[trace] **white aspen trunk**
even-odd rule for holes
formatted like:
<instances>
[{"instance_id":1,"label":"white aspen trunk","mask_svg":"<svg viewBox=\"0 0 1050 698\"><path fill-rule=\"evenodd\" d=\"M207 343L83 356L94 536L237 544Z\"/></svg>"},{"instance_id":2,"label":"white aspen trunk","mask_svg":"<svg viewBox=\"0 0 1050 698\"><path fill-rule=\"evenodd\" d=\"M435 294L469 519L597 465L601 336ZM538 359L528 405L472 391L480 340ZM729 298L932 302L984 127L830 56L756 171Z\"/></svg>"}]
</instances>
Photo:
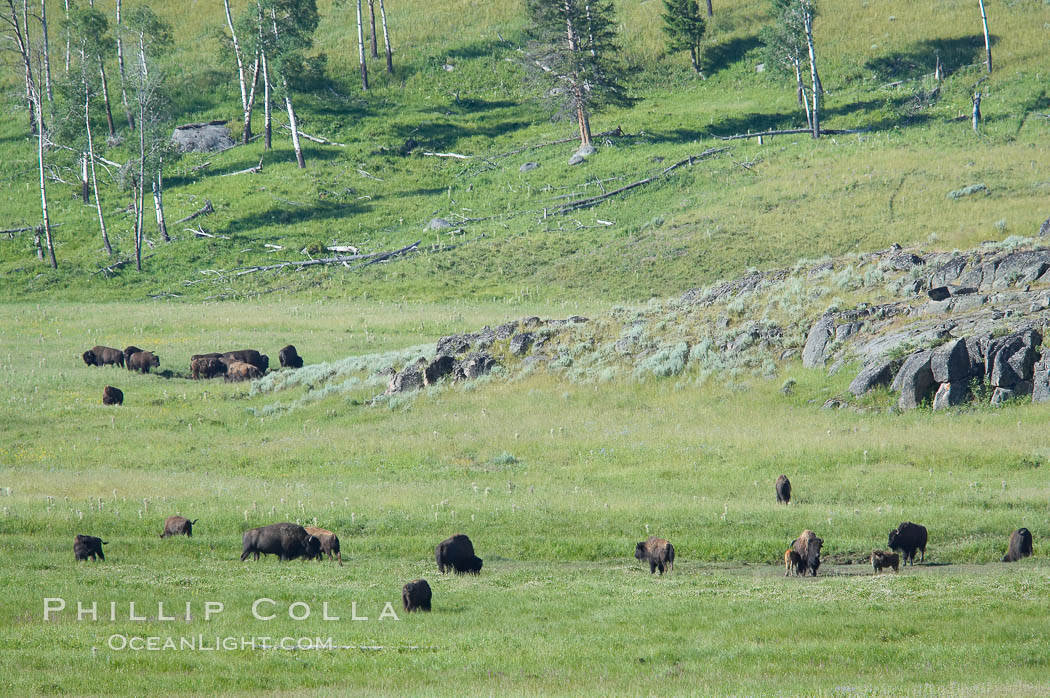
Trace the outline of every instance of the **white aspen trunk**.
<instances>
[{"instance_id":1,"label":"white aspen trunk","mask_svg":"<svg viewBox=\"0 0 1050 698\"><path fill-rule=\"evenodd\" d=\"M809 56L810 68L812 84L812 102L811 119L812 133L814 138L820 138L819 106L822 90L816 64L812 28L812 14L807 11L804 14L804 24Z\"/></svg>"},{"instance_id":2,"label":"white aspen trunk","mask_svg":"<svg viewBox=\"0 0 1050 698\"><path fill-rule=\"evenodd\" d=\"M14 38L22 60L25 73L24 77L25 97L28 108L30 131L33 135L37 135L36 114L35 116L36 107L33 95L34 93L33 86L32 67L29 50L28 24L23 29L13 0L7 0L11 16L10 23L14 31ZM27 9L23 5L23 10Z\"/></svg>"},{"instance_id":3,"label":"white aspen trunk","mask_svg":"<svg viewBox=\"0 0 1050 698\"><path fill-rule=\"evenodd\" d=\"M103 61L101 56L98 56L98 63L101 82L101 87L106 115L107 119L108 133L111 139L115 137L115 128L110 103L107 80ZM89 5L94 8L94 0L89 0Z\"/></svg>"},{"instance_id":4,"label":"white aspen trunk","mask_svg":"<svg viewBox=\"0 0 1050 698\"><path fill-rule=\"evenodd\" d=\"M151 183L156 215L157 228L165 242L170 242L170 238L168 235L163 213L162 194L159 183L160 179L159 172L157 178Z\"/></svg>"},{"instance_id":5,"label":"white aspen trunk","mask_svg":"<svg viewBox=\"0 0 1050 698\"><path fill-rule=\"evenodd\" d=\"M116 43L118 68L121 87L121 97L127 120L130 128L134 130L135 126L134 117L128 103L126 85L126 79L122 35L121 0L116 0Z\"/></svg>"},{"instance_id":6,"label":"white aspen trunk","mask_svg":"<svg viewBox=\"0 0 1050 698\"><path fill-rule=\"evenodd\" d=\"M306 165L301 147L297 125L297 121L291 99L286 80L282 80L282 85L285 92L285 100L291 132L293 145L295 151L298 167L303 170Z\"/></svg>"},{"instance_id":7,"label":"white aspen trunk","mask_svg":"<svg viewBox=\"0 0 1050 698\"><path fill-rule=\"evenodd\" d=\"M90 94L83 51L81 52L82 60L82 78L84 85L84 113L88 150L87 157L85 162L90 165L90 171L96 209L105 250L110 257L114 254L109 240L101 203L99 196L95 167L90 117Z\"/></svg>"},{"instance_id":8,"label":"white aspen trunk","mask_svg":"<svg viewBox=\"0 0 1050 698\"><path fill-rule=\"evenodd\" d=\"M241 97L242 109L246 112L248 108L248 102L243 63L239 43L236 34L233 20L229 4L229 0L224 0L224 4L225 14L230 32L236 60Z\"/></svg>"},{"instance_id":9,"label":"white aspen trunk","mask_svg":"<svg viewBox=\"0 0 1050 698\"><path fill-rule=\"evenodd\" d=\"M46 0L41 0L41 10L40 17L42 32L42 57L43 61L46 93L49 105L49 109L53 112L53 94L50 61L49 41L46 11Z\"/></svg>"},{"instance_id":10,"label":"white aspen trunk","mask_svg":"<svg viewBox=\"0 0 1050 698\"><path fill-rule=\"evenodd\" d=\"M64 73L68 76L70 64L71 39L68 27L65 30L65 39L66 41L64 59ZM69 0L64 0L65 19L68 26L69 16Z\"/></svg>"},{"instance_id":11,"label":"white aspen trunk","mask_svg":"<svg viewBox=\"0 0 1050 698\"><path fill-rule=\"evenodd\" d=\"M141 251L143 236L144 181L145 161L145 137L143 125L145 121L145 107L143 103L142 87L140 87L139 104L139 167L134 191L135 205L135 237L136 259L136 269L141 272Z\"/></svg>"},{"instance_id":12,"label":"white aspen trunk","mask_svg":"<svg viewBox=\"0 0 1050 698\"><path fill-rule=\"evenodd\" d=\"M51 268L57 269L57 265L51 229L48 207L44 163L44 144L45 136L43 127L42 102L39 91L35 90L35 98L38 124L42 125L38 129L38 161L39 179L42 213L42 225Z\"/></svg>"},{"instance_id":13,"label":"white aspen trunk","mask_svg":"<svg viewBox=\"0 0 1050 698\"><path fill-rule=\"evenodd\" d=\"M386 69L389 74L393 74L392 53L388 31L386 15L385 11L384 0L379 0L380 13L385 45L386 57Z\"/></svg>"},{"instance_id":14,"label":"white aspen trunk","mask_svg":"<svg viewBox=\"0 0 1050 698\"><path fill-rule=\"evenodd\" d=\"M364 38L362 16L362 0L356 0L356 9L357 29L359 49L359 58L362 81L363 90L368 91L368 81L366 61L365 57Z\"/></svg>"},{"instance_id":15,"label":"white aspen trunk","mask_svg":"<svg viewBox=\"0 0 1050 698\"><path fill-rule=\"evenodd\" d=\"M986 66L989 73L992 71L992 55L990 45L987 17L983 0L978 0L982 19L984 37L986 53Z\"/></svg>"},{"instance_id":16,"label":"white aspen trunk","mask_svg":"<svg viewBox=\"0 0 1050 698\"><path fill-rule=\"evenodd\" d=\"M81 156L81 199L84 204L88 204L90 201L90 193L88 175L88 153L84 152Z\"/></svg>"},{"instance_id":17,"label":"white aspen trunk","mask_svg":"<svg viewBox=\"0 0 1050 698\"><path fill-rule=\"evenodd\" d=\"M267 60L265 50L261 55L262 74L264 86L264 150L271 150L272 146L272 137L271 88L268 72Z\"/></svg>"},{"instance_id":18,"label":"white aspen trunk","mask_svg":"<svg viewBox=\"0 0 1050 698\"><path fill-rule=\"evenodd\" d=\"M371 31L371 58L378 58L378 52L377 37L374 0L368 0Z\"/></svg>"},{"instance_id":19,"label":"white aspen trunk","mask_svg":"<svg viewBox=\"0 0 1050 698\"><path fill-rule=\"evenodd\" d=\"M244 112L243 139L243 144L247 145L252 138L251 123L252 116L256 99L257 88L260 72L260 66L261 62L258 56L253 67L252 81L248 96L247 105Z\"/></svg>"},{"instance_id":20,"label":"white aspen trunk","mask_svg":"<svg viewBox=\"0 0 1050 698\"><path fill-rule=\"evenodd\" d=\"M795 70L797 90L797 97L800 104L804 109L805 115L807 122L807 128L812 129L812 120L809 103L801 73L800 60L793 57L792 62Z\"/></svg>"},{"instance_id":21,"label":"white aspen trunk","mask_svg":"<svg viewBox=\"0 0 1050 698\"><path fill-rule=\"evenodd\" d=\"M713 17L713 13L712 0L707 0L706 4L707 10L707 17Z\"/></svg>"}]
</instances>

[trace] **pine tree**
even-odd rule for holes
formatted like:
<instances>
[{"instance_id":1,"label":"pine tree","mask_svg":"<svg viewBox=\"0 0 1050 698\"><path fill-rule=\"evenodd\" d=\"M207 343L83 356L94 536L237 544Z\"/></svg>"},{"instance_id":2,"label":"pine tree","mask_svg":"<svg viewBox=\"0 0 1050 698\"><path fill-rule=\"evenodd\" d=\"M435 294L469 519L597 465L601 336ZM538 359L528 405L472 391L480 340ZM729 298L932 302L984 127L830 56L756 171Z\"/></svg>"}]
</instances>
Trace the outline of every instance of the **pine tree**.
<instances>
[{"instance_id":1,"label":"pine tree","mask_svg":"<svg viewBox=\"0 0 1050 698\"><path fill-rule=\"evenodd\" d=\"M706 32L706 22L700 11L699 3L695 0L663 0L665 11L663 15L664 25L663 29L668 38L668 50L672 52L689 51L692 69L703 78L701 59L701 42Z\"/></svg>"}]
</instances>

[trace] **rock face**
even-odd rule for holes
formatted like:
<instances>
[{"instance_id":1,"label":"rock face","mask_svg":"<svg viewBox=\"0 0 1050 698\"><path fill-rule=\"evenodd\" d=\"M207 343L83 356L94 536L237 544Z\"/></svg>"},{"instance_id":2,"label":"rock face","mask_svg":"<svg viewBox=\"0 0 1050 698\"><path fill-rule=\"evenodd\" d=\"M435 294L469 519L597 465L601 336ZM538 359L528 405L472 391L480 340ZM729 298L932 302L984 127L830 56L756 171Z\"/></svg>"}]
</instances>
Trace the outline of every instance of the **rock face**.
<instances>
[{"instance_id":1,"label":"rock face","mask_svg":"<svg viewBox=\"0 0 1050 698\"><path fill-rule=\"evenodd\" d=\"M812 368L824 365L826 359L825 354L825 349L832 339L834 330L834 317L826 315L814 324L809 333L802 354L803 367Z\"/></svg>"},{"instance_id":2,"label":"rock face","mask_svg":"<svg viewBox=\"0 0 1050 698\"><path fill-rule=\"evenodd\" d=\"M962 382L947 383L942 383L936 392L933 403L933 409L938 410L953 406L964 404L970 397L970 392L966 383Z\"/></svg>"},{"instance_id":3,"label":"rock face","mask_svg":"<svg viewBox=\"0 0 1050 698\"><path fill-rule=\"evenodd\" d=\"M929 350L924 350L911 355L904 362L893 382L892 389L900 392L898 406L902 409L909 409L917 407L929 394L935 382L931 365L933 352Z\"/></svg>"},{"instance_id":4,"label":"rock face","mask_svg":"<svg viewBox=\"0 0 1050 698\"><path fill-rule=\"evenodd\" d=\"M889 385L893 378L893 371L894 363L889 360L877 360L866 365L854 380L850 383L849 389L852 394L858 397L879 386Z\"/></svg>"},{"instance_id":5,"label":"rock face","mask_svg":"<svg viewBox=\"0 0 1050 698\"><path fill-rule=\"evenodd\" d=\"M931 369L934 380L938 383L945 383L965 380L971 375L972 371L970 355L967 349L966 341L962 339L955 339L935 349L931 361Z\"/></svg>"},{"instance_id":6,"label":"rock face","mask_svg":"<svg viewBox=\"0 0 1050 698\"><path fill-rule=\"evenodd\" d=\"M206 123L196 123L179 126L174 129L171 139L177 146L181 152L212 152L225 150L231 148L235 145L225 121L214 121Z\"/></svg>"}]
</instances>

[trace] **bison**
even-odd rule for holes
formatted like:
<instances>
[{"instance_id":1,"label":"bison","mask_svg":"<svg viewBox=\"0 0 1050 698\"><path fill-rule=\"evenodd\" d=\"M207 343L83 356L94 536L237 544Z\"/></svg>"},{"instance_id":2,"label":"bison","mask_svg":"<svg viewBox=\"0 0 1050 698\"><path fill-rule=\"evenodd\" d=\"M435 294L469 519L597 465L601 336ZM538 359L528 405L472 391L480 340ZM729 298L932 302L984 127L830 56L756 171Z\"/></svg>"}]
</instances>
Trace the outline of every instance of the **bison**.
<instances>
[{"instance_id":1,"label":"bison","mask_svg":"<svg viewBox=\"0 0 1050 698\"><path fill-rule=\"evenodd\" d=\"M907 566L909 559L914 566L914 557L916 550L920 550L922 554L921 561L924 562L924 558L928 535L927 530L924 526L910 522L902 522L896 529L889 532L888 541L888 546L891 550L903 552L904 564Z\"/></svg>"},{"instance_id":2,"label":"bison","mask_svg":"<svg viewBox=\"0 0 1050 698\"><path fill-rule=\"evenodd\" d=\"M805 569L805 565L800 555L791 548L788 548L784 553L785 576L789 576L793 573L796 575L804 575Z\"/></svg>"},{"instance_id":3,"label":"bison","mask_svg":"<svg viewBox=\"0 0 1050 698\"><path fill-rule=\"evenodd\" d=\"M228 364L225 376L226 382L236 382L256 379L262 377L262 371L254 365L240 361L235 361Z\"/></svg>"},{"instance_id":4,"label":"bison","mask_svg":"<svg viewBox=\"0 0 1050 698\"><path fill-rule=\"evenodd\" d=\"M238 350L224 353L219 358L229 366L238 361L250 364L258 368L261 373L265 373L268 368L268 357L255 350L248 349L246 350Z\"/></svg>"},{"instance_id":5,"label":"bison","mask_svg":"<svg viewBox=\"0 0 1050 698\"><path fill-rule=\"evenodd\" d=\"M815 533L810 530L806 529L792 542L792 549L798 554L802 561L803 565L803 576L808 568L811 574L814 578L821 563L820 558L820 554L823 542Z\"/></svg>"},{"instance_id":6,"label":"bison","mask_svg":"<svg viewBox=\"0 0 1050 698\"><path fill-rule=\"evenodd\" d=\"M101 546L108 543L100 538L88 535L79 534L75 536L74 547L75 561L87 560L89 557L95 560L106 560Z\"/></svg>"},{"instance_id":7,"label":"bison","mask_svg":"<svg viewBox=\"0 0 1050 698\"><path fill-rule=\"evenodd\" d=\"M103 391L102 400L102 405L122 405L123 399L123 392L118 388L111 386L106 386Z\"/></svg>"},{"instance_id":8,"label":"bison","mask_svg":"<svg viewBox=\"0 0 1050 698\"><path fill-rule=\"evenodd\" d=\"M311 535L300 525L286 522L259 527L245 531L242 538L243 546L241 561L245 561L251 554L258 561L260 554L274 554L281 561L303 557L309 560L320 556L320 542L317 537Z\"/></svg>"},{"instance_id":9,"label":"bison","mask_svg":"<svg viewBox=\"0 0 1050 698\"><path fill-rule=\"evenodd\" d=\"M143 350L133 345L131 345L122 350L125 358L125 364L128 360L134 353L137 353ZM127 370L131 370L129 365Z\"/></svg>"},{"instance_id":10,"label":"bison","mask_svg":"<svg viewBox=\"0 0 1050 698\"><path fill-rule=\"evenodd\" d=\"M338 560L339 566L343 565L341 558L339 539L336 534L328 530L314 526L306 526L305 529L309 534L315 536L320 542L320 551L316 559L321 560L326 553L330 561L334 557Z\"/></svg>"},{"instance_id":11,"label":"bison","mask_svg":"<svg viewBox=\"0 0 1050 698\"><path fill-rule=\"evenodd\" d=\"M185 535L192 538L192 527L196 524L199 519L190 520L182 516L171 516L166 518L164 525L164 530L160 537L164 538L179 535Z\"/></svg>"},{"instance_id":12,"label":"bison","mask_svg":"<svg viewBox=\"0 0 1050 698\"><path fill-rule=\"evenodd\" d=\"M202 378L207 379L226 374L228 370L227 365L217 358L211 357L198 357L191 359L190 366L191 375L194 380L198 380Z\"/></svg>"},{"instance_id":13,"label":"bison","mask_svg":"<svg viewBox=\"0 0 1050 698\"><path fill-rule=\"evenodd\" d=\"M896 553L879 550L872 551L870 560L876 575L883 569L891 567L896 574L899 570L900 556Z\"/></svg>"},{"instance_id":14,"label":"bison","mask_svg":"<svg viewBox=\"0 0 1050 698\"><path fill-rule=\"evenodd\" d=\"M427 612L431 611L431 606L432 592L428 582L424 579L419 579L408 582L404 585L402 593L403 606L406 612L423 611Z\"/></svg>"},{"instance_id":15,"label":"bison","mask_svg":"<svg viewBox=\"0 0 1050 698\"><path fill-rule=\"evenodd\" d=\"M1012 533L1010 538L1008 552L1002 559L1003 562L1013 562L1018 561L1033 554L1033 536L1027 528L1020 528Z\"/></svg>"},{"instance_id":16,"label":"bison","mask_svg":"<svg viewBox=\"0 0 1050 698\"><path fill-rule=\"evenodd\" d=\"M791 484L786 475L780 475L775 482L775 488L777 500L778 503L788 504L790 502L791 494Z\"/></svg>"},{"instance_id":17,"label":"bison","mask_svg":"<svg viewBox=\"0 0 1050 698\"><path fill-rule=\"evenodd\" d=\"M474 549L471 540L464 534L456 534L439 543L435 550L435 557L439 572L443 574L446 570L451 569L458 574L468 573L476 575L480 573L483 561L475 555Z\"/></svg>"},{"instance_id":18,"label":"bison","mask_svg":"<svg viewBox=\"0 0 1050 698\"><path fill-rule=\"evenodd\" d=\"M87 351L82 354L82 358L86 365L91 366L117 365L121 367L125 367L125 357L121 350L99 345Z\"/></svg>"},{"instance_id":19,"label":"bison","mask_svg":"<svg viewBox=\"0 0 1050 698\"><path fill-rule=\"evenodd\" d=\"M209 358L220 359L223 355L219 352L211 352L213 353L196 354L191 356L191 363L193 360Z\"/></svg>"},{"instance_id":20,"label":"bison","mask_svg":"<svg viewBox=\"0 0 1050 698\"><path fill-rule=\"evenodd\" d=\"M658 569L661 575L666 571L673 571L675 553L673 545L665 539L653 536L644 541L636 544L635 557L640 560L649 562L651 575Z\"/></svg>"},{"instance_id":21,"label":"bison","mask_svg":"<svg viewBox=\"0 0 1050 698\"><path fill-rule=\"evenodd\" d=\"M303 365L303 360L297 353L297 351L294 345L288 345L279 350L279 359L281 367L294 368L301 368Z\"/></svg>"},{"instance_id":22,"label":"bison","mask_svg":"<svg viewBox=\"0 0 1050 698\"><path fill-rule=\"evenodd\" d=\"M160 366L159 357L152 352L146 351L140 351L131 355L128 360L128 369L138 371L144 374L148 374L151 367L155 368Z\"/></svg>"}]
</instances>

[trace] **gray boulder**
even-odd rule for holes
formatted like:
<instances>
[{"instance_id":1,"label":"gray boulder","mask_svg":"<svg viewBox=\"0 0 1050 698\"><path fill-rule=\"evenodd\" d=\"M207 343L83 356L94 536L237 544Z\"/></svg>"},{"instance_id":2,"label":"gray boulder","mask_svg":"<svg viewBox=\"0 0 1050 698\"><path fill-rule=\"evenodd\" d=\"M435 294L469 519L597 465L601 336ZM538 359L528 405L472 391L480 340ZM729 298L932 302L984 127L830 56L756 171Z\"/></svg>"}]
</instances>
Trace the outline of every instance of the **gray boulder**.
<instances>
[{"instance_id":1,"label":"gray boulder","mask_svg":"<svg viewBox=\"0 0 1050 698\"><path fill-rule=\"evenodd\" d=\"M455 360L452 356L442 355L434 359L425 369L423 373L424 385L434 385L437 381L453 372L455 365Z\"/></svg>"},{"instance_id":2,"label":"gray boulder","mask_svg":"<svg viewBox=\"0 0 1050 698\"><path fill-rule=\"evenodd\" d=\"M1045 356L1033 367L1033 387L1032 398L1033 402L1045 402L1050 401L1050 357Z\"/></svg>"},{"instance_id":3,"label":"gray boulder","mask_svg":"<svg viewBox=\"0 0 1050 698\"><path fill-rule=\"evenodd\" d=\"M588 144L580 147L571 157L568 162L569 165L578 165L597 152L593 145Z\"/></svg>"},{"instance_id":4,"label":"gray boulder","mask_svg":"<svg viewBox=\"0 0 1050 698\"><path fill-rule=\"evenodd\" d=\"M538 168L540 163L534 162L526 162L520 166L519 171L522 172L528 172Z\"/></svg>"},{"instance_id":5,"label":"gray boulder","mask_svg":"<svg viewBox=\"0 0 1050 698\"><path fill-rule=\"evenodd\" d=\"M964 381L970 377L972 371L970 354L968 350L966 341L961 339L955 339L935 349L931 361L931 369L935 382L942 383Z\"/></svg>"},{"instance_id":6,"label":"gray boulder","mask_svg":"<svg viewBox=\"0 0 1050 698\"><path fill-rule=\"evenodd\" d=\"M900 393L898 405L901 410L918 407L929 394L931 389L935 384L931 367L931 363L933 352L929 350L923 350L909 356L904 362L893 382L892 389Z\"/></svg>"},{"instance_id":7,"label":"gray boulder","mask_svg":"<svg viewBox=\"0 0 1050 698\"><path fill-rule=\"evenodd\" d=\"M424 358L420 358L392 376L388 384L387 394L394 394L413 391L422 388L425 384L424 373L427 363Z\"/></svg>"},{"instance_id":8,"label":"gray boulder","mask_svg":"<svg viewBox=\"0 0 1050 698\"><path fill-rule=\"evenodd\" d=\"M893 362L889 360L877 360L866 365L851 383L848 390L853 394L858 397L879 386L890 384L892 379Z\"/></svg>"},{"instance_id":9,"label":"gray boulder","mask_svg":"<svg viewBox=\"0 0 1050 698\"><path fill-rule=\"evenodd\" d=\"M825 315L814 324L809 333L802 354L802 362L804 367L811 368L822 366L826 360L825 351L832 338L835 329L833 316Z\"/></svg>"},{"instance_id":10,"label":"gray boulder","mask_svg":"<svg viewBox=\"0 0 1050 698\"><path fill-rule=\"evenodd\" d=\"M1013 389L998 387L993 393L990 402L994 406L1000 406L1017 396L1017 394Z\"/></svg>"},{"instance_id":11,"label":"gray boulder","mask_svg":"<svg viewBox=\"0 0 1050 698\"><path fill-rule=\"evenodd\" d=\"M427 231L434 231L451 228L453 224L444 218L436 217L428 222L424 228Z\"/></svg>"},{"instance_id":12,"label":"gray boulder","mask_svg":"<svg viewBox=\"0 0 1050 698\"><path fill-rule=\"evenodd\" d=\"M1026 329L1005 337L1002 341L995 340L989 349L990 370L988 374L991 385L998 387L1011 387L1023 381L1031 381L1036 355L1035 348L1041 341L1041 336L1034 330Z\"/></svg>"},{"instance_id":13,"label":"gray boulder","mask_svg":"<svg viewBox=\"0 0 1050 698\"><path fill-rule=\"evenodd\" d=\"M489 373L496 362L492 356L483 352L474 352L458 362L454 370L454 375L458 378L469 380Z\"/></svg>"},{"instance_id":14,"label":"gray boulder","mask_svg":"<svg viewBox=\"0 0 1050 698\"><path fill-rule=\"evenodd\" d=\"M514 335L511 339L509 345L509 351L516 356L521 356L527 353L533 342L533 335L527 332Z\"/></svg>"},{"instance_id":15,"label":"gray boulder","mask_svg":"<svg viewBox=\"0 0 1050 698\"><path fill-rule=\"evenodd\" d=\"M969 399L970 393L968 386L964 381L942 383L935 394L933 402L933 409L938 410L963 404Z\"/></svg>"},{"instance_id":16,"label":"gray boulder","mask_svg":"<svg viewBox=\"0 0 1050 698\"><path fill-rule=\"evenodd\" d=\"M171 139L181 152L212 152L225 150L234 147L235 143L225 121L211 121L213 122L187 124L176 127L173 132Z\"/></svg>"}]
</instances>

